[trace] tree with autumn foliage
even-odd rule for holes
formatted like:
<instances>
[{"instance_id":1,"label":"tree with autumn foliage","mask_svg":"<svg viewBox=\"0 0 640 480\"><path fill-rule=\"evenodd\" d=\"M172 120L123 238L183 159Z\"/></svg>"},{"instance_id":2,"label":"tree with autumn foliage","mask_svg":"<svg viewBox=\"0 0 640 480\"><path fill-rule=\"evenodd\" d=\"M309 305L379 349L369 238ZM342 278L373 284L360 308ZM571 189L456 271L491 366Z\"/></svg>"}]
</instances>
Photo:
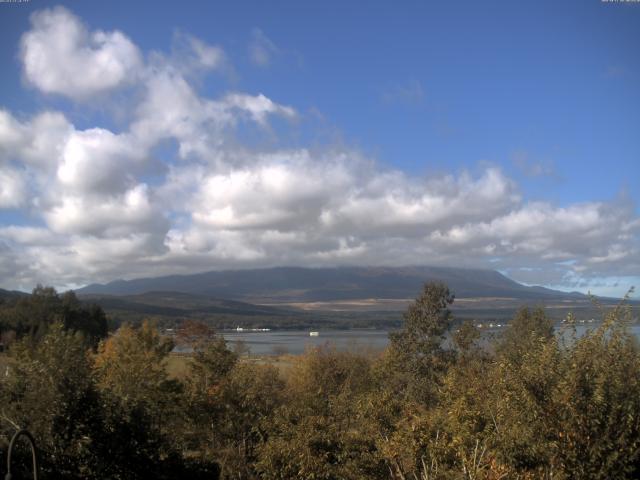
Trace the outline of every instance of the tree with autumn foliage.
<instances>
[{"instance_id":1,"label":"tree with autumn foliage","mask_svg":"<svg viewBox=\"0 0 640 480\"><path fill-rule=\"evenodd\" d=\"M180 452L172 438L176 423L183 417L181 384L168 378L166 370L166 360L173 347L173 341L161 335L152 322L146 321L137 329L129 325L123 325L110 337L101 343L94 358L93 371L97 386L104 400L105 410L105 421L110 429L117 433L114 438L127 438L126 442L115 443L110 446L112 455L120 461L115 463L122 467L122 471L144 479L145 472L159 472L168 464L180 464Z\"/></svg>"}]
</instances>

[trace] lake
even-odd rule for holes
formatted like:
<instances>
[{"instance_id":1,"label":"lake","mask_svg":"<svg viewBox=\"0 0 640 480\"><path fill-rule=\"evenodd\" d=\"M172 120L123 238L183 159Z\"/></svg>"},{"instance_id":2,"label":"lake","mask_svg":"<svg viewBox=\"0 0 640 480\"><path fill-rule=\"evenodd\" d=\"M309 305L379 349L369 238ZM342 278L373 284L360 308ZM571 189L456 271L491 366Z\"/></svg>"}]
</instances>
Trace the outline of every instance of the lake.
<instances>
[{"instance_id":1,"label":"lake","mask_svg":"<svg viewBox=\"0 0 640 480\"><path fill-rule=\"evenodd\" d=\"M356 351L369 350L383 350L388 344L388 330L355 329L351 330L320 330L318 336L309 336L309 330L275 330L263 332L245 331L240 332L233 330L220 332L229 343L229 347L233 349L235 342L242 341L249 348L251 355L301 354L308 348L329 344L340 350ZM488 339L499 336L504 329L504 328L483 329L483 336ZM578 325L576 328L578 336L583 335L586 331L594 329L597 325ZM640 325L632 325L629 330L640 340Z\"/></svg>"},{"instance_id":2,"label":"lake","mask_svg":"<svg viewBox=\"0 0 640 480\"><path fill-rule=\"evenodd\" d=\"M354 351L366 349L383 350L388 343L388 330L354 330L320 330L318 336L310 336L310 330L274 330L266 332L256 332L248 331L238 332L234 330L220 332L232 348L237 341L243 341L253 355L294 354L302 354L306 348L324 345L328 343L336 347L336 349Z\"/></svg>"}]
</instances>

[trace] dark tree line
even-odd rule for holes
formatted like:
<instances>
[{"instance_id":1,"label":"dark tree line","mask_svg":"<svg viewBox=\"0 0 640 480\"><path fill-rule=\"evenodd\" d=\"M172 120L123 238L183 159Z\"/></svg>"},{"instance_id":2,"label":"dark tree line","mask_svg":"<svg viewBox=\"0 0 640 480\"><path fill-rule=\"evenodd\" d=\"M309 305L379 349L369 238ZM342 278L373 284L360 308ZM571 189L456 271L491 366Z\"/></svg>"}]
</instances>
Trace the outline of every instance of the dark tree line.
<instances>
[{"instance_id":1,"label":"dark tree line","mask_svg":"<svg viewBox=\"0 0 640 480\"><path fill-rule=\"evenodd\" d=\"M283 368L241 360L212 329L196 322L185 322L174 339L192 348L187 375L172 379L165 368L174 344L148 322L137 328L125 325L97 345L76 324L59 317L61 299L38 298L58 312L51 317L40 303L42 318L52 318L45 329L21 330L23 338L10 347L7 374L0 379L1 423L6 436L16 427L28 427L40 444L44 478L133 479L155 478L302 479L632 479L640 475L640 352L637 341L626 329L627 312L624 305L605 313L601 326L578 338L570 315L559 336L542 309L519 311L504 336L490 345L481 344L479 332L471 323L455 324L448 309L454 298L445 285L429 283L404 316L404 328L392 336L390 345L382 354L339 352L330 346L314 349L286 363Z\"/></svg>"},{"instance_id":2,"label":"dark tree line","mask_svg":"<svg viewBox=\"0 0 640 480\"><path fill-rule=\"evenodd\" d=\"M106 337L108 329L107 318L102 308L94 304L87 304L80 302L72 290L59 295L54 288L38 285L31 294L12 299L6 299L0 302L0 332L5 345L16 339L27 337L36 341L43 337L48 331L52 324L61 323L66 330L81 332L91 345L96 346L100 340Z\"/></svg>"}]
</instances>

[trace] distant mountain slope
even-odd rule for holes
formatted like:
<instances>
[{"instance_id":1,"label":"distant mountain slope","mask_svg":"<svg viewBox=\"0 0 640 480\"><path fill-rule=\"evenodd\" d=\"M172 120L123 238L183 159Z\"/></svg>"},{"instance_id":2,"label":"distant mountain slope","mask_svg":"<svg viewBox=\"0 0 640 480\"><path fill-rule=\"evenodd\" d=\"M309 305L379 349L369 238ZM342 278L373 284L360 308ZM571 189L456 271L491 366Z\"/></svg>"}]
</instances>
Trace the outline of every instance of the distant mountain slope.
<instances>
[{"instance_id":1,"label":"distant mountain slope","mask_svg":"<svg viewBox=\"0 0 640 480\"><path fill-rule=\"evenodd\" d=\"M239 315L248 317L257 316L277 316L287 314L285 310L267 306L260 306L238 301L222 300L180 292L158 292L154 291L141 294L120 296L100 294L91 294L79 293L82 299L94 302L98 304L107 311L119 310L146 315L181 316L190 315Z\"/></svg>"},{"instance_id":2,"label":"distant mountain slope","mask_svg":"<svg viewBox=\"0 0 640 480\"><path fill-rule=\"evenodd\" d=\"M208 297L231 299L253 303L286 302L304 302L376 298L399 299L415 298L426 281L437 280L445 282L458 298L483 297L505 297L527 300L536 299L585 298L581 294L560 292L540 287L526 287L493 270L471 269L423 266L390 268L377 267L308 268L288 267L242 270L214 271L189 275L177 275L129 280L118 280L104 285L92 284L76 291L80 294L119 295L137 295L154 291L166 291L179 292Z\"/></svg>"},{"instance_id":3,"label":"distant mountain slope","mask_svg":"<svg viewBox=\"0 0 640 480\"><path fill-rule=\"evenodd\" d=\"M11 291L3 289L0 289L0 300L6 300L18 298L26 296L28 296L28 294L23 292L17 291Z\"/></svg>"}]
</instances>

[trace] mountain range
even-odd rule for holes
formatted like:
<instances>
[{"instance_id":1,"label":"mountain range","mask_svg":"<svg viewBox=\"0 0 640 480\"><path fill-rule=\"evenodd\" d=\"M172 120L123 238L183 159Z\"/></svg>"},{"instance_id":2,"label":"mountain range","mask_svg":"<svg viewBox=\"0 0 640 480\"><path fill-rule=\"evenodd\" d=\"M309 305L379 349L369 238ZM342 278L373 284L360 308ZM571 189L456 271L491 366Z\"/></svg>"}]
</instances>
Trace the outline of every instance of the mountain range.
<instances>
[{"instance_id":1,"label":"mountain range","mask_svg":"<svg viewBox=\"0 0 640 480\"><path fill-rule=\"evenodd\" d=\"M13 291L2 289L0 289L0 301L3 300L12 300L28 295L27 293L18 291Z\"/></svg>"},{"instance_id":2,"label":"mountain range","mask_svg":"<svg viewBox=\"0 0 640 480\"><path fill-rule=\"evenodd\" d=\"M215 271L186 275L176 275L128 280L118 280L105 284L92 284L75 291L81 295L138 295L150 292L173 292L259 304L344 301L360 299L411 299L417 296L425 282L435 280L445 282L457 298L505 298L536 301L585 298L583 294L562 292L540 287L525 286L494 270L418 266L414 267L361 267L315 268L285 267L258 269Z\"/></svg>"},{"instance_id":3,"label":"mountain range","mask_svg":"<svg viewBox=\"0 0 640 480\"><path fill-rule=\"evenodd\" d=\"M456 298L452 308L456 317L486 321L510 319L520 306L544 305L546 312L556 320L564 319L569 311L586 320L602 314L588 296L577 292L568 293L537 286L523 285L494 270L423 266L406 267L353 267L319 268L283 267L239 270L211 271L187 275L175 275L114 281L104 284L92 284L75 291L81 298L100 304L109 315L122 321L137 321L151 316L166 324L174 324L181 318L202 319L213 323L218 328L231 328L238 325L283 328L304 328L313 326L394 328L401 324L402 315L411 301L419 295L424 284L429 281L445 282ZM617 299L598 298L599 304L610 307L618 303ZM640 307L640 302L632 301L636 313Z\"/></svg>"}]
</instances>

